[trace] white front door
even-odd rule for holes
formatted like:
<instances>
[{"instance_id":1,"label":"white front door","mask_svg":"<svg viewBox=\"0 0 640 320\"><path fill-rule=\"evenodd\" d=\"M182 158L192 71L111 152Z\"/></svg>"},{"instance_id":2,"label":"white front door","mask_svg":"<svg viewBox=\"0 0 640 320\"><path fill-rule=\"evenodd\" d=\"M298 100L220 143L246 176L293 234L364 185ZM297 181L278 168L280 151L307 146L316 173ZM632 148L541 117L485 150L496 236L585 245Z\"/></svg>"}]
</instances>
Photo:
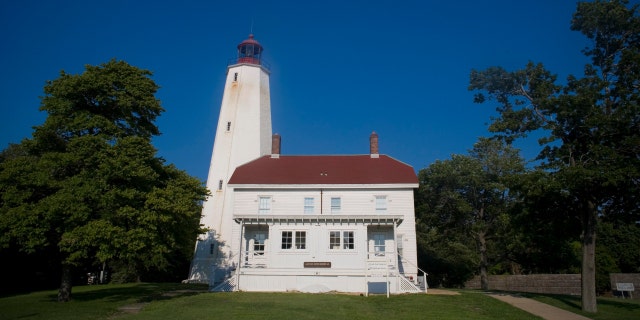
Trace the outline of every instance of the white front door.
<instances>
[{"instance_id":1,"label":"white front door","mask_svg":"<svg viewBox=\"0 0 640 320\"><path fill-rule=\"evenodd\" d=\"M386 260L385 258L388 254L390 250L389 243L390 236L388 232L378 231L373 232L369 232L368 241L369 260Z\"/></svg>"},{"instance_id":2,"label":"white front door","mask_svg":"<svg viewBox=\"0 0 640 320\"><path fill-rule=\"evenodd\" d=\"M264 265L266 261L266 257L265 254L267 246L268 236L268 231L255 231L251 233L250 238L247 244L246 252L247 252L246 260L249 265Z\"/></svg>"},{"instance_id":3,"label":"white front door","mask_svg":"<svg viewBox=\"0 0 640 320\"><path fill-rule=\"evenodd\" d=\"M373 251L375 256L381 256L379 257L385 256L386 248L386 235L383 233L377 233L373 234Z\"/></svg>"}]
</instances>

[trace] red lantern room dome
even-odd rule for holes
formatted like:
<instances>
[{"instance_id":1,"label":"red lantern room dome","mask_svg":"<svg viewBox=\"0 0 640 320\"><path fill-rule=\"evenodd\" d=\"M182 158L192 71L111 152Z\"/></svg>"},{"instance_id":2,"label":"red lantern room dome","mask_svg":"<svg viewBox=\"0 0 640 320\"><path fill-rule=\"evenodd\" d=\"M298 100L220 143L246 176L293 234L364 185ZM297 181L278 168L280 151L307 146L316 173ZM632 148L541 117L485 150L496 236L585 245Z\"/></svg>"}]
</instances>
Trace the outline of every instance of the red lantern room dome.
<instances>
[{"instance_id":1,"label":"red lantern room dome","mask_svg":"<svg viewBox=\"0 0 640 320\"><path fill-rule=\"evenodd\" d=\"M243 63L254 64L261 65L261 54L264 48L254 38L253 34L250 34L248 39L244 40L237 46L238 50L238 58L237 63Z\"/></svg>"}]
</instances>

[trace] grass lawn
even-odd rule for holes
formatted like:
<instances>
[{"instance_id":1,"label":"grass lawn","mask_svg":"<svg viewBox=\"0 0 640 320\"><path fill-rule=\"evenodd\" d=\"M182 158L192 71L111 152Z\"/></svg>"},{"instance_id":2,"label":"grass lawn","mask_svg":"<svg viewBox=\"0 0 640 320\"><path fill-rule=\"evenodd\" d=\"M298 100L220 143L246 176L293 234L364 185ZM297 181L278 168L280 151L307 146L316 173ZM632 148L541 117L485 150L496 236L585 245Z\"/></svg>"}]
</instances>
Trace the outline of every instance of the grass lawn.
<instances>
[{"instance_id":1,"label":"grass lawn","mask_svg":"<svg viewBox=\"0 0 640 320\"><path fill-rule=\"evenodd\" d=\"M281 319L448 319L540 319L482 294L466 293L455 296L442 296L418 294L392 296L388 299L384 294L366 297L357 295L331 294L273 293L257 293L235 292L233 293L209 293L175 299L171 301L149 304L140 314L123 317L123 319Z\"/></svg>"},{"instance_id":2,"label":"grass lawn","mask_svg":"<svg viewBox=\"0 0 640 320\"><path fill-rule=\"evenodd\" d=\"M157 284L142 283L138 284L85 286L77 286L72 288L72 301L68 303L57 303L57 291L43 291L27 294L4 297L0 297L0 320L9 319L105 319L117 312L117 307L142 301L152 300L164 291L168 291L182 288L185 285L175 284Z\"/></svg>"},{"instance_id":3,"label":"grass lawn","mask_svg":"<svg viewBox=\"0 0 640 320\"><path fill-rule=\"evenodd\" d=\"M590 318L596 320L636 320L640 319L640 300L636 300L616 298L598 298L598 312L594 314L590 313L582 312L581 307L581 298L576 296L549 295L535 294L523 294L523 296L529 297L541 302L561 308Z\"/></svg>"},{"instance_id":4,"label":"grass lawn","mask_svg":"<svg viewBox=\"0 0 640 320\"><path fill-rule=\"evenodd\" d=\"M351 319L534 319L538 318L476 291L461 291L461 295L447 296L417 294L392 296L378 295L366 297L356 295L284 293L256 293L238 292L230 293L186 292L170 295L161 294L177 290L194 289L194 285L142 283L140 284L88 286L74 287L73 292L73 301L66 303L56 303L57 291L46 291L0 298L0 319L193 319ZM640 304L619 300L599 301L599 319L639 319ZM138 314L129 314L118 311L119 307L137 303L147 303ZM549 304L564 303L566 297L535 296L536 299L549 299Z\"/></svg>"}]
</instances>

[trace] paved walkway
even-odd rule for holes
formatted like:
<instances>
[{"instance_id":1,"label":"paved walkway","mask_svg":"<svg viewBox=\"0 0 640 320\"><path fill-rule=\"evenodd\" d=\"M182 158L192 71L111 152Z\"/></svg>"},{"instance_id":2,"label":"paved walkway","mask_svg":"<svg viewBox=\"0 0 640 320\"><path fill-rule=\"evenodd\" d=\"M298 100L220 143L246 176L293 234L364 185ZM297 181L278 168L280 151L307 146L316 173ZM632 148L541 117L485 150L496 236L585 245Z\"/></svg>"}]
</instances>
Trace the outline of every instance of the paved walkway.
<instances>
[{"instance_id":1,"label":"paved walkway","mask_svg":"<svg viewBox=\"0 0 640 320\"><path fill-rule=\"evenodd\" d=\"M548 320L589 320L591 319L556 307L514 294L498 293L489 293L488 295L494 298L510 304L525 311Z\"/></svg>"}]
</instances>

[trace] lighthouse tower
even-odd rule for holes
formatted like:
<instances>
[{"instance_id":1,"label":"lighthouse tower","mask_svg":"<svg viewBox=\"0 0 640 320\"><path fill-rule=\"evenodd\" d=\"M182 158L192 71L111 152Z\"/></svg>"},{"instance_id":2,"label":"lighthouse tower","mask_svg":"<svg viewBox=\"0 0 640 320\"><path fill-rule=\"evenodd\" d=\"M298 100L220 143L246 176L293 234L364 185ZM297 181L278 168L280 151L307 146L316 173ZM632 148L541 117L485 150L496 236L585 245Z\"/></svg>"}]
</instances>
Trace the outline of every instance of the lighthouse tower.
<instances>
[{"instance_id":1,"label":"lighthouse tower","mask_svg":"<svg viewBox=\"0 0 640 320\"><path fill-rule=\"evenodd\" d=\"M234 64L228 66L224 92L221 105L207 181L207 187L211 193L203 205L201 224L210 231L201 235L196 243L196 247L188 280L192 282L203 282L212 284L221 280L233 269L234 243L238 239L233 239L232 234L233 220L232 191L227 189L227 182L237 167L271 152L272 128L270 106L269 71L263 64L261 59L263 48L250 34L249 38L243 41L237 46L238 54Z\"/></svg>"}]
</instances>

